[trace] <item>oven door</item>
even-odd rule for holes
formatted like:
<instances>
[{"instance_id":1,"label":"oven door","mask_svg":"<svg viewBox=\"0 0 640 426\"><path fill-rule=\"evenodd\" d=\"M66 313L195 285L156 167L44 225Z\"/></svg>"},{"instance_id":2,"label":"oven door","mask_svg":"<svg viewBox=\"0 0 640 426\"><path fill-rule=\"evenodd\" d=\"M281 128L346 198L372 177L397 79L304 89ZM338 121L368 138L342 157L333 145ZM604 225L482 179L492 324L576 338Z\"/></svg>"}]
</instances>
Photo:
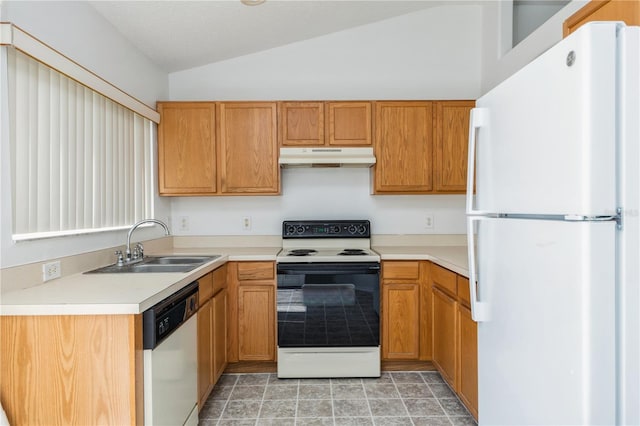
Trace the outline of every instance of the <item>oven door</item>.
<instances>
[{"instance_id":1,"label":"oven door","mask_svg":"<svg viewBox=\"0 0 640 426\"><path fill-rule=\"evenodd\" d=\"M368 347L379 346L380 322L379 317L380 309L379 282L380 264L376 262L338 262L334 263L278 263L277 271L278 347L283 348L317 348Z\"/></svg>"}]
</instances>

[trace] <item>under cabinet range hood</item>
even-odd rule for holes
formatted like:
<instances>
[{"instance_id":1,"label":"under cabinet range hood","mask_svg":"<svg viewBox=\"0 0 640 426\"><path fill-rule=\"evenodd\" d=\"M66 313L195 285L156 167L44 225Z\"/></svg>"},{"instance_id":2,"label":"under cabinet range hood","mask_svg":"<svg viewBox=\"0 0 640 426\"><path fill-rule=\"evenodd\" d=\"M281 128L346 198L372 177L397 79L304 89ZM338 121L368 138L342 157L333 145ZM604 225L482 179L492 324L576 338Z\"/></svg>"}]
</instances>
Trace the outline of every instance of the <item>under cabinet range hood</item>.
<instances>
[{"instance_id":1,"label":"under cabinet range hood","mask_svg":"<svg viewBox=\"0 0 640 426\"><path fill-rule=\"evenodd\" d=\"M371 167L376 163L376 159L373 153L373 148L369 147L302 147L298 148L280 148L279 164L283 167Z\"/></svg>"}]
</instances>

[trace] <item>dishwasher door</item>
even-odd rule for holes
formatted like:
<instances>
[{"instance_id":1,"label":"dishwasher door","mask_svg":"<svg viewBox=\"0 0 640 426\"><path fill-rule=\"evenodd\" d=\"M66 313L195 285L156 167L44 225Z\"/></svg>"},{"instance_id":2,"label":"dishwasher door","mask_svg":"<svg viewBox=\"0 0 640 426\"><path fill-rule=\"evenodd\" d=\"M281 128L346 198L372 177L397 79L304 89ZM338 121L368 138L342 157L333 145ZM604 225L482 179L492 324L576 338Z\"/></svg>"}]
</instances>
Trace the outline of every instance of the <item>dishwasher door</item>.
<instances>
[{"instance_id":1,"label":"dishwasher door","mask_svg":"<svg viewBox=\"0 0 640 426\"><path fill-rule=\"evenodd\" d=\"M152 350L144 350L144 425L184 425L192 413L197 404L197 316L193 315L161 343Z\"/></svg>"}]
</instances>

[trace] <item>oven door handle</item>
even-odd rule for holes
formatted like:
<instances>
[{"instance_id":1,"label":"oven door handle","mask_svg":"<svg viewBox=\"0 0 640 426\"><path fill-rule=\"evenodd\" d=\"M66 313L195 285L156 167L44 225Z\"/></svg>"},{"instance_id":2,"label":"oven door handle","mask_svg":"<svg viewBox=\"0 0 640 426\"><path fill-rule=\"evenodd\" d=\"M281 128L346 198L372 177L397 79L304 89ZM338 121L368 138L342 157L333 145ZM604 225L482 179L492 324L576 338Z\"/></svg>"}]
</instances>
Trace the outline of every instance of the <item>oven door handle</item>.
<instances>
[{"instance_id":1,"label":"oven door handle","mask_svg":"<svg viewBox=\"0 0 640 426\"><path fill-rule=\"evenodd\" d=\"M380 270L380 265L376 263L369 264L347 265L343 263L334 264L318 263L306 263L304 264L279 264L277 268L277 273L284 275L309 274L324 275L347 274L379 274Z\"/></svg>"}]
</instances>

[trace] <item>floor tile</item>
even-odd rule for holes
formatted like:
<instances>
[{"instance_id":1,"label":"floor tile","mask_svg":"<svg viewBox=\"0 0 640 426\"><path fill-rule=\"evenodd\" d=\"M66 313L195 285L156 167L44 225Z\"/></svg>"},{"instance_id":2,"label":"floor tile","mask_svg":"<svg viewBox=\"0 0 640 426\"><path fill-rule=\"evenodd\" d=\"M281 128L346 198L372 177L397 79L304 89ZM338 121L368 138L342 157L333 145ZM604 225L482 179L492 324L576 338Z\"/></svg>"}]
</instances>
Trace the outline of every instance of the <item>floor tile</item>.
<instances>
[{"instance_id":1,"label":"floor tile","mask_svg":"<svg viewBox=\"0 0 640 426\"><path fill-rule=\"evenodd\" d=\"M407 416L407 411L401 399L370 399L369 404L371 412L374 417L379 416Z\"/></svg>"},{"instance_id":2,"label":"floor tile","mask_svg":"<svg viewBox=\"0 0 640 426\"><path fill-rule=\"evenodd\" d=\"M296 418L308 418L329 417L333 417L333 409L332 400L299 400L298 403L296 415Z\"/></svg>"},{"instance_id":3,"label":"floor tile","mask_svg":"<svg viewBox=\"0 0 640 426\"><path fill-rule=\"evenodd\" d=\"M334 399L333 403L334 409L334 416L339 417L366 417L371 415L368 403L366 399Z\"/></svg>"},{"instance_id":4,"label":"floor tile","mask_svg":"<svg viewBox=\"0 0 640 426\"><path fill-rule=\"evenodd\" d=\"M234 426L355 426L389 425L477 426L476 422L437 371L427 372L384 372L380 378L294 379L278 379L276 374L223 374L199 414L199 426L229 425Z\"/></svg>"}]
</instances>

